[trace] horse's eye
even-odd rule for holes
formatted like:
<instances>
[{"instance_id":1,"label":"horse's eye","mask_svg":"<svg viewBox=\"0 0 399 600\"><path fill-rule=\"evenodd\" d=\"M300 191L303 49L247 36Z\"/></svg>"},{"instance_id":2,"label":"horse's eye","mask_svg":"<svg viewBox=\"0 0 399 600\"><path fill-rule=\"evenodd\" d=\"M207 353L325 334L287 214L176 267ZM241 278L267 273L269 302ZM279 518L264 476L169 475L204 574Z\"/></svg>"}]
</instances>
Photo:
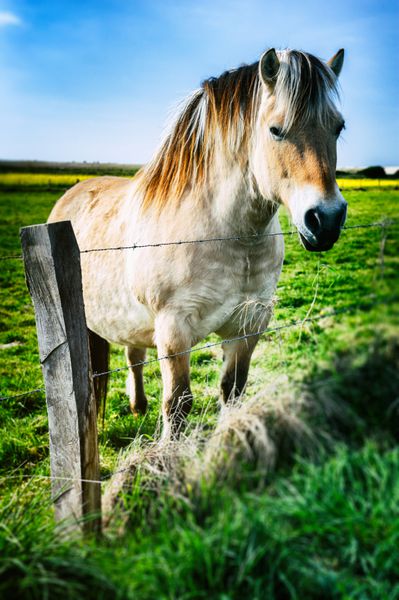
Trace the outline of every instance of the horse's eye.
<instances>
[{"instance_id":1,"label":"horse's eye","mask_svg":"<svg viewBox=\"0 0 399 600\"><path fill-rule=\"evenodd\" d=\"M345 124L343 123L341 123L336 129L335 133L337 137L338 137L345 128Z\"/></svg>"},{"instance_id":2,"label":"horse's eye","mask_svg":"<svg viewBox=\"0 0 399 600\"><path fill-rule=\"evenodd\" d=\"M270 128L270 132L275 139L281 139L283 136L282 129L273 126L271 127Z\"/></svg>"}]
</instances>

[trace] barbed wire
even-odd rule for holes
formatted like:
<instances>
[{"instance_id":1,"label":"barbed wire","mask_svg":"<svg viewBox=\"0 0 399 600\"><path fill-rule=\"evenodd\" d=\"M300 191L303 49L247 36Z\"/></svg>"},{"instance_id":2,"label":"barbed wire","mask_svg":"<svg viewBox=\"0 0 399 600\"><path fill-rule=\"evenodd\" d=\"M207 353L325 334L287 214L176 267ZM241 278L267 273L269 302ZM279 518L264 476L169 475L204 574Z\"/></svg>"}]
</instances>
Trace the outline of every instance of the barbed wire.
<instances>
[{"instance_id":1,"label":"barbed wire","mask_svg":"<svg viewBox=\"0 0 399 600\"><path fill-rule=\"evenodd\" d=\"M165 360L197 352L211 348L239 341L266 334L270 334L301 325L303 325L308 322L313 322L347 313L370 309L377 305L384 304L388 304L399 300L399 296L391 296L366 304L358 304L322 313L314 317L306 317L303 319L292 321L276 327L268 327L251 333L224 339L216 342L211 342L198 347L194 347L159 357L112 369L99 373L92 374L93 379L139 367L144 366ZM16 399L36 393L45 392L45 387L41 387L14 395L0 397L0 401L6 401Z\"/></svg>"},{"instance_id":2,"label":"barbed wire","mask_svg":"<svg viewBox=\"0 0 399 600\"><path fill-rule=\"evenodd\" d=\"M77 482L90 483L94 483L103 484L107 482L107 478L102 479L98 480L90 479L86 479L67 477L49 476L51 475L33 474L29 475L21 473L17 475L0 475L0 480L19 479L42 479L54 481L64 481L73 483ZM118 472L114 473L118 475Z\"/></svg>"},{"instance_id":3,"label":"barbed wire","mask_svg":"<svg viewBox=\"0 0 399 600\"><path fill-rule=\"evenodd\" d=\"M167 246L178 245L227 241L235 241L262 238L284 236L291 236L298 233L296 229L295 230L267 233L257 233L245 235L239 235L188 240L184 240L160 242L111 247L89 249L81 250L80 253L84 254L96 252L117 251L133 249L154 248ZM382 228L390 227L395 225L399 222L395 220L390 220L382 222L344 226L341 230L346 230L381 227Z\"/></svg>"},{"instance_id":4,"label":"barbed wire","mask_svg":"<svg viewBox=\"0 0 399 600\"><path fill-rule=\"evenodd\" d=\"M4 396L0 397L0 401L4 401L8 400L15 399L30 395L36 393L42 392L45 391L45 387L41 387L14 395L10 396Z\"/></svg>"},{"instance_id":5,"label":"barbed wire","mask_svg":"<svg viewBox=\"0 0 399 600\"><path fill-rule=\"evenodd\" d=\"M0 481L3 481L11 479L41 479L53 481L62 481L74 483L80 482L85 483L102 484L106 484L110 479L116 475L126 472L131 470L128 468L124 468L111 473L104 476L99 479L92 479L55 476L39 474L26 474L22 473L13 475L8 474L4 475L0 475Z\"/></svg>"},{"instance_id":6,"label":"barbed wire","mask_svg":"<svg viewBox=\"0 0 399 600\"><path fill-rule=\"evenodd\" d=\"M220 242L227 241L235 241L262 238L284 236L291 236L297 234L297 230L289 230L285 231L268 233L257 233L245 235L235 235L222 237L204 238L150 243L121 246L86 249L80 251L80 254L85 254L97 252L131 250L147 248L153 248L177 245L185 245ZM386 221L371 223L359 224L344 226L342 230L350 230L379 227L384 228L395 226L399 224L398 220L392 219ZM20 255L10 255L0 256L0 261L5 260L10 260L15 259L22 260L24 256Z\"/></svg>"},{"instance_id":7,"label":"barbed wire","mask_svg":"<svg viewBox=\"0 0 399 600\"><path fill-rule=\"evenodd\" d=\"M255 332L222 340L217 342L212 342L199 347L195 347L174 353L125 366L98 373L93 373L93 378L96 378L134 368L189 354L199 351L247 339L265 334L273 333L310 322L318 321L330 317L336 316L341 314L363 310L374 307L375 305L389 303L399 299L399 295L365 305L356 305L335 310L312 317L305 317L304 319L298 320L275 327L262 329Z\"/></svg>"},{"instance_id":8,"label":"barbed wire","mask_svg":"<svg viewBox=\"0 0 399 600\"><path fill-rule=\"evenodd\" d=\"M11 474L0 475L0 481L3 481L11 479L42 479L52 481L62 481L74 483L80 482L87 483L99 484L103 485L105 484L116 475L127 472L131 470L131 468L123 468L106 475L105 475L99 479L85 479L69 477L53 476L49 475L37 474L27 474L21 473L13 475Z\"/></svg>"}]
</instances>

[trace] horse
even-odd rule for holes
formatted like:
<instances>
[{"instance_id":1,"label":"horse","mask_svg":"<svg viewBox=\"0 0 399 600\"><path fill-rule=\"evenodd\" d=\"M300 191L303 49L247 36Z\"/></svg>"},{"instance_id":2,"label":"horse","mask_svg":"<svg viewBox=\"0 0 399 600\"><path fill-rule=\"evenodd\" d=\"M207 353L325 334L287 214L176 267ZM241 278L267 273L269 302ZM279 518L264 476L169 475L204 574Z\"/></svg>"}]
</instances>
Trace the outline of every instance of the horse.
<instances>
[{"instance_id":1,"label":"horse","mask_svg":"<svg viewBox=\"0 0 399 600\"><path fill-rule=\"evenodd\" d=\"M186 351L212 332L231 343L223 343L222 398L226 402L244 392L252 353L272 314L273 299L284 259L284 243L278 216L279 205L286 205L306 251L328 251L336 242L346 218L347 205L336 183L336 143L345 123L337 107L338 79L345 57L342 48L327 63L307 52L270 49L256 62L205 80L186 100L152 160L131 178L105 176L79 182L60 198L50 214L49 221L71 220L80 250L130 246L130 249L81 253L81 264L84 300L94 373L107 370L109 343L124 345L129 368L127 386L133 415L143 415L148 407L142 377L147 347L157 347L158 357L173 356L160 361L163 386L163 430L166 437L179 434L192 406L189 355ZM106 393L106 378L97 378L97 400ZM207 243L170 244L166 242L210 239ZM250 337L236 340L244 331Z\"/></svg>"}]
</instances>

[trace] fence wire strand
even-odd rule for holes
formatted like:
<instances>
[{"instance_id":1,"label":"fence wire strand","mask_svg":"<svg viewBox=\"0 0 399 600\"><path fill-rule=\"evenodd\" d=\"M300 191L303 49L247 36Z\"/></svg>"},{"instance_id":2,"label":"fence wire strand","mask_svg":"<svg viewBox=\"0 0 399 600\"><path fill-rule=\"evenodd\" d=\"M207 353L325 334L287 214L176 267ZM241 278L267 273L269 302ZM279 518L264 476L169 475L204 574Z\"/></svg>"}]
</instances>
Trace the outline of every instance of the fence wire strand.
<instances>
[{"instance_id":1,"label":"fence wire strand","mask_svg":"<svg viewBox=\"0 0 399 600\"><path fill-rule=\"evenodd\" d=\"M255 332L215 342L209 343L199 347L195 347L167 355L139 362L133 364L99 373L94 373L93 378L101 377L107 375L142 366L185 355L230 343L247 339L265 334L270 334L301 325L302 327L305 323L318 321L329 317L333 317L338 315L372 308L376 305L381 304L387 304L398 299L399 297L388 297L390 298L363 305L359 305L347 307L320 314L314 317L306 317L303 319L284 324L280 326L259 330Z\"/></svg>"},{"instance_id":2,"label":"fence wire strand","mask_svg":"<svg viewBox=\"0 0 399 600\"><path fill-rule=\"evenodd\" d=\"M208 243L226 241L235 241L252 239L294 235L298 233L296 229L291 229L293 230L268 233L257 233L245 235L236 235L232 236L208 238L189 240L183 240L160 242L141 244L134 244L125 246L107 247L103 248L85 249L80 251L81 254L85 254L97 252L131 250L147 248L154 248L177 245L184 245ZM382 222L344 226L342 230L360 229L380 227L384 228L396 225L398 221L394 220L389 220L385 222Z\"/></svg>"},{"instance_id":3,"label":"fence wire strand","mask_svg":"<svg viewBox=\"0 0 399 600\"><path fill-rule=\"evenodd\" d=\"M23 256L21 255L2 255L4 256L0 256L0 260L8 260L17 259L22 260L23 258Z\"/></svg>"},{"instance_id":4,"label":"fence wire strand","mask_svg":"<svg viewBox=\"0 0 399 600\"><path fill-rule=\"evenodd\" d=\"M14 395L10 396L4 396L0 397L0 401L4 401L13 399L17 399L26 396L36 393L42 392L46 391L44 387L41 387Z\"/></svg>"},{"instance_id":5,"label":"fence wire strand","mask_svg":"<svg viewBox=\"0 0 399 600\"><path fill-rule=\"evenodd\" d=\"M72 483L76 483L80 482L87 483L99 484L103 485L107 483L110 479L116 475L126 472L130 470L129 468L125 468L116 471L97 480L95 479L85 479L68 477L52 476L51 475L35 474L28 475L23 473L11 475L9 474L4 475L0 475L0 481L4 481L12 479L41 479L51 481L63 481Z\"/></svg>"},{"instance_id":6,"label":"fence wire strand","mask_svg":"<svg viewBox=\"0 0 399 600\"><path fill-rule=\"evenodd\" d=\"M306 317L302 319L283 324L275 327L268 327L255 332L206 344L198 347L194 347L159 357L112 369L99 373L92 374L93 379L139 367L170 359L230 343L247 339L266 334L270 334L298 326L302 326L308 322L316 322L327 318L336 316L347 313L352 313L372 308L377 305L390 303L398 300L399 296L389 296L389 297L365 304L349 306L323 313L313 317ZM44 392L46 388L42 387L14 395L0 397L0 401L4 401L16 399L36 393Z\"/></svg>"},{"instance_id":7,"label":"fence wire strand","mask_svg":"<svg viewBox=\"0 0 399 600\"><path fill-rule=\"evenodd\" d=\"M271 233L257 233L245 235L235 235L223 237L206 238L200 239L171 241L140 244L136 244L121 246L86 249L80 251L80 254L85 254L99 252L114 251L131 250L147 248L154 248L177 245L184 245L210 243L228 241L236 241L261 238L284 236L291 236L297 234L297 230L292 229L288 231L275 232ZM381 222L362 224L350 225L342 227L342 231L356 229L374 228L378 227L385 228L398 225L398 220L389 219L389 220ZM0 261L16 259L22 260L24 256L20 255L8 255L0 256Z\"/></svg>"}]
</instances>

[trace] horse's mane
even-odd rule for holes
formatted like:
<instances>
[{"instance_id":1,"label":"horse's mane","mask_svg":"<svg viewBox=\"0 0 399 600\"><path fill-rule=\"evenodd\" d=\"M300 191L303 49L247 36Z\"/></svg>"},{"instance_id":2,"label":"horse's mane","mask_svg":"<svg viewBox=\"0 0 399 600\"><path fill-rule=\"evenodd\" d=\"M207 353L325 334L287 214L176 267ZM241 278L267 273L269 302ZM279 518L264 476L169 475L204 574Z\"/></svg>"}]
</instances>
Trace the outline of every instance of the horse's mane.
<instances>
[{"instance_id":1,"label":"horse's mane","mask_svg":"<svg viewBox=\"0 0 399 600\"><path fill-rule=\"evenodd\" d=\"M155 204L159 210L170 200L178 202L185 192L204 183L213 160L217 142L221 142L225 154L240 162L248 158L249 145L261 98L260 90L259 61L250 65L245 65L204 81L200 88L189 97L154 158L140 173L139 182L143 192L143 210ZM312 120L323 126L327 126L335 109L332 96L338 95L336 77L327 65L311 54L293 50L278 51L280 66L274 90L275 106L284 116L284 131Z\"/></svg>"}]
</instances>

